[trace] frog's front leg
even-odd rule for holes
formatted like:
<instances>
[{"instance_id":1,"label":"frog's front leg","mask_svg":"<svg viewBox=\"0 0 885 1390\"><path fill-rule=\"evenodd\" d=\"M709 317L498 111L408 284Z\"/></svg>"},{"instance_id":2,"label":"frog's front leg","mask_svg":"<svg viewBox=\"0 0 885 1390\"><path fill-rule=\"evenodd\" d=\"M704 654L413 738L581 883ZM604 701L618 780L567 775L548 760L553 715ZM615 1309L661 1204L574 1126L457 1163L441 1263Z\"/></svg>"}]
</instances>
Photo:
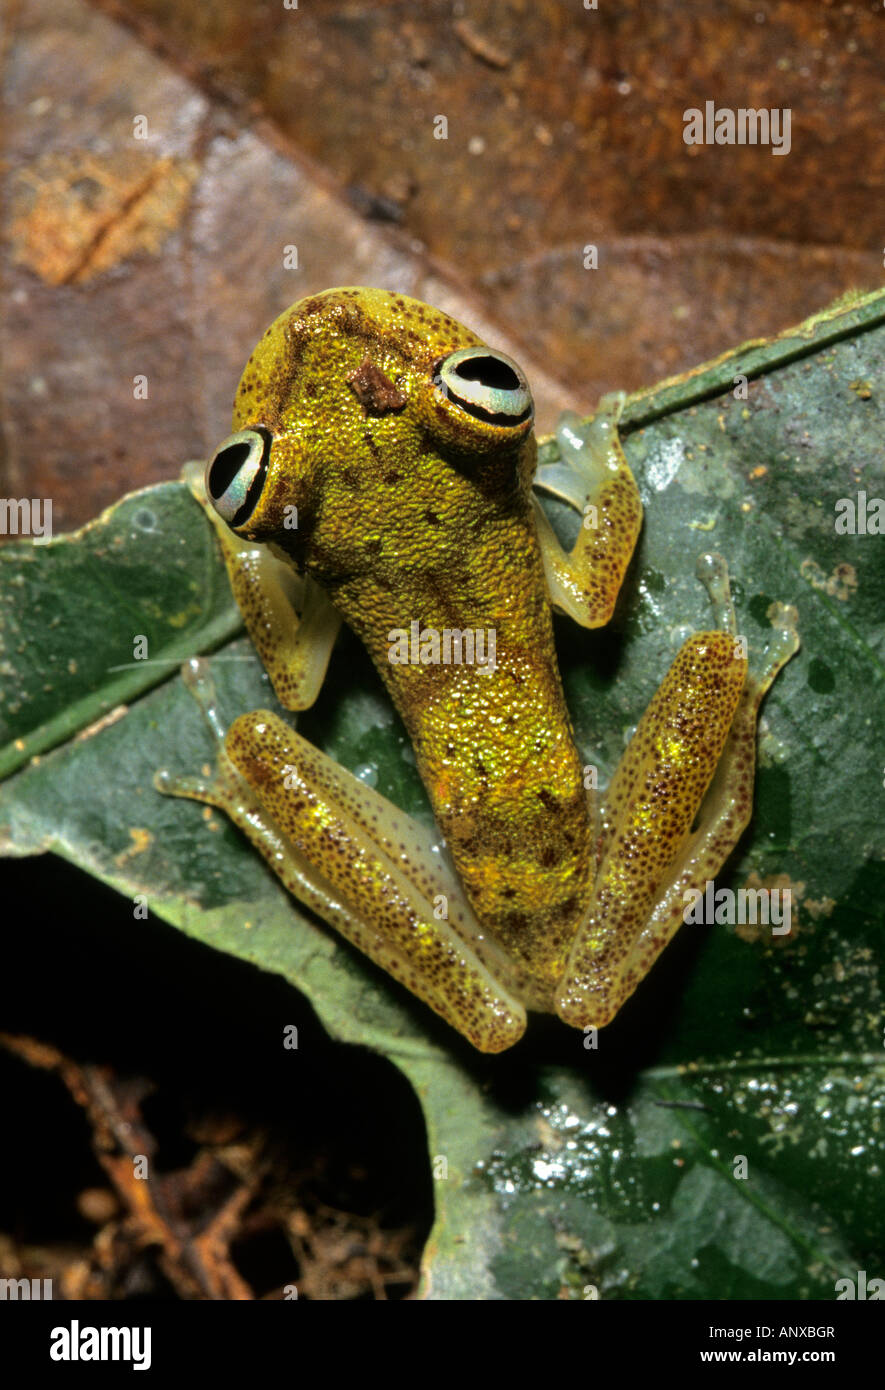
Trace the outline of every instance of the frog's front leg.
<instances>
[{"instance_id":1,"label":"frog's front leg","mask_svg":"<svg viewBox=\"0 0 885 1390\"><path fill-rule=\"evenodd\" d=\"M551 602L582 625L592 628L608 623L642 524L642 508L638 490L620 445L617 426L625 398L623 393L612 393L601 400L595 416L586 424L575 412L563 413L555 430L562 463L539 468L534 485L553 494L583 514L581 529L570 553L563 550L538 500L534 499L535 517Z\"/></svg>"},{"instance_id":2,"label":"frog's front leg","mask_svg":"<svg viewBox=\"0 0 885 1390\"><path fill-rule=\"evenodd\" d=\"M251 638L268 673L277 698L286 709L295 711L310 708L319 693L342 618L320 587L309 578L297 575L291 565L275 557L267 545L243 539L233 532L207 497L202 464L187 463L181 475L212 523L220 545L231 588ZM257 442L261 441L256 431L241 431L243 438L255 433ZM246 447L228 442L226 447L231 450Z\"/></svg>"},{"instance_id":3,"label":"frog's front leg","mask_svg":"<svg viewBox=\"0 0 885 1390\"><path fill-rule=\"evenodd\" d=\"M725 563L720 557L702 556L697 571L709 589L721 629L692 636L683 646L627 747L605 799L598 874L589 911L577 935L555 1009L565 1021L577 1027L602 1026L611 1020L682 924L687 890L701 889L721 868L748 823L752 811L757 715L762 696L799 645L795 609L776 604L772 613L773 633L761 676L748 675L743 641L736 637Z\"/></svg>"},{"instance_id":4,"label":"frog's front leg","mask_svg":"<svg viewBox=\"0 0 885 1390\"><path fill-rule=\"evenodd\" d=\"M431 1007L481 1051L496 1052L511 1046L525 1031L525 1008L498 979L507 979L508 965L480 930L450 870L410 818L369 787L357 780L268 710L239 716L223 736L206 663L195 659L184 668L185 682L198 700L219 743L217 774L210 783L199 778L173 779L163 771L154 780L159 791L203 801L223 809L255 845L292 894Z\"/></svg>"}]
</instances>

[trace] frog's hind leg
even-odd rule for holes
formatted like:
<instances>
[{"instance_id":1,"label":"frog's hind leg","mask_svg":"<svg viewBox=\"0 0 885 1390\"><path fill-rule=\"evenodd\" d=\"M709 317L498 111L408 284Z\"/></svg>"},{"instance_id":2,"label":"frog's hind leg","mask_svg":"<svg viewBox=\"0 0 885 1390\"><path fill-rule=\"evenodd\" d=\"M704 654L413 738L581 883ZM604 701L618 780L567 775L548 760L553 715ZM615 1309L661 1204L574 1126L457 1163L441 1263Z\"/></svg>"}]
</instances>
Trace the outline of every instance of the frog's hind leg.
<instances>
[{"instance_id":1,"label":"frog's hind leg","mask_svg":"<svg viewBox=\"0 0 885 1390\"><path fill-rule=\"evenodd\" d=\"M709 588L720 629L688 638L650 705L620 763L605 802L599 872L591 906L574 945L555 1011L575 1027L602 1026L612 1019L682 924L689 890L700 890L721 868L745 829L752 811L757 718L760 701L782 667L799 647L795 609L775 604L771 616L775 631L766 652L761 676L748 675L743 639L736 638L725 564L719 557L703 556L697 571Z\"/></svg>"},{"instance_id":2,"label":"frog's hind leg","mask_svg":"<svg viewBox=\"0 0 885 1390\"><path fill-rule=\"evenodd\" d=\"M574 412L563 413L555 431L562 463L539 468L534 485L560 498L582 514L581 529L570 553L563 550L537 498L533 498L535 517L551 602L583 626L594 628L608 623L641 527L642 508L636 484L621 448L617 426L624 400L624 393L613 393L603 398L592 420L586 423Z\"/></svg>"},{"instance_id":3,"label":"frog's hind leg","mask_svg":"<svg viewBox=\"0 0 885 1390\"><path fill-rule=\"evenodd\" d=\"M684 921L687 892L703 892L707 881L715 877L736 845L751 818L755 769L758 712L762 699L780 670L799 648L795 608L777 602L770 616L774 630L766 650L764 671L758 676L748 675L720 761L699 812L697 828L671 868L671 882L632 950L626 984L631 993Z\"/></svg>"},{"instance_id":4,"label":"frog's hind leg","mask_svg":"<svg viewBox=\"0 0 885 1390\"><path fill-rule=\"evenodd\" d=\"M256 711L235 720L223 740L206 663L195 660L186 669L186 681L203 708L220 746L215 780L171 779L167 773L157 773L156 786L165 793L190 797L222 808L250 839L292 893L463 1034L477 1049L495 1053L516 1043L526 1024L524 1006L498 980L508 978L508 967L481 933L452 871L413 822L378 793L349 774L269 711Z\"/></svg>"},{"instance_id":5,"label":"frog's hind leg","mask_svg":"<svg viewBox=\"0 0 885 1390\"><path fill-rule=\"evenodd\" d=\"M212 522L220 545L231 587L248 631L271 680L276 695L283 707L295 711L310 708L319 693L341 622L341 616L320 588L308 577L299 576L291 565L276 557L266 545L241 539L228 527L209 502L203 478L203 464L194 462L186 464L181 476Z\"/></svg>"}]
</instances>

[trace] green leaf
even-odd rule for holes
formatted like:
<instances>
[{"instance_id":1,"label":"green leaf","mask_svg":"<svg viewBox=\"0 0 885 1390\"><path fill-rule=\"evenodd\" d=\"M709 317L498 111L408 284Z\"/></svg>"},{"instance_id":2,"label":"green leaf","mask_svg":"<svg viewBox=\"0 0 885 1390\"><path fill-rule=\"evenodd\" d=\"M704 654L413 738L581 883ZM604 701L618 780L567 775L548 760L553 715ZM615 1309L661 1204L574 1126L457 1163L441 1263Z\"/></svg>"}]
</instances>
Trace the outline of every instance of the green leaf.
<instances>
[{"instance_id":1,"label":"green leaf","mask_svg":"<svg viewBox=\"0 0 885 1390\"><path fill-rule=\"evenodd\" d=\"M46 544L10 545L0 549L0 679L0 777L6 776L34 756L50 748L167 678L192 652L210 650L241 628L211 535L180 483L169 483L134 493L77 533ZM147 639L150 660L133 661L133 641L139 634Z\"/></svg>"},{"instance_id":2,"label":"green leaf","mask_svg":"<svg viewBox=\"0 0 885 1390\"><path fill-rule=\"evenodd\" d=\"M383 1051L412 1079L426 1112L438 1213L425 1258L427 1294L445 1298L677 1298L834 1297L834 1280L877 1268L883 1219L882 1120L885 1091L882 993L885 584L885 536L835 533L837 499L885 496L885 294L852 299L770 343L753 344L628 402L622 433L647 511L641 546L611 630L591 634L556 620L564 681L581 751L608 774L686 632L708 623L705 595L693 576L696 554L713 547L728 557L740 625L758 661L774 599L796 604L803 647L781 675L763 707L754 821L720 881L742 887L753 873L793 890L793 933L786 939L729 927L685 928L595 1047L554 1019L535 1019L520 1046L497 1058L482 1057L290 898L224 817L154 791L154 770L193 773L212 757L209 736L174 670L183 656L219 648L212 662L224 717L274 702L267 679L239 627L210 527L182 484L169 484L129 497L75 536L0 551L0 697L8 778L0 790L0 834L6 854L60 853L127 895L147 894L152 911L204 942L283 975L308 996L332 1035ZM430 815L407 739L365 654L344 633L318 706L298 719L299 730L346 766L374 765L378 789L419 818ZM147 635L152 664L132 660L135 635ZM746 401L730 394L739 373L751 379ZM575 520L551 503L554 524L566 530Z\"/></svg>"}]
</instances>

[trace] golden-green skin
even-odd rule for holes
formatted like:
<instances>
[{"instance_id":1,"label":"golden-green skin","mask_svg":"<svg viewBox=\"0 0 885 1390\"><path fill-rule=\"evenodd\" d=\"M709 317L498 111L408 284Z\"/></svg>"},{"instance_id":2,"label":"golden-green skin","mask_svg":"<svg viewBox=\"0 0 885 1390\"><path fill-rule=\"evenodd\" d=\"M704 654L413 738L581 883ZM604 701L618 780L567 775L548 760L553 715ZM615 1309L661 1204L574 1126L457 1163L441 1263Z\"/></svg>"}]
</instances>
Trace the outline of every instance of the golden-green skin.
<instances>
[{"instance_id":1,"label":"golden-green skin","mask_svg":"<svg viewBox=\"0 0 885 1390\"><path fill-rule=\"evenodd\" d=\"M241 534L270 542L320 585L365 644L408 729L437 820L477 918L537 986L526 991L549 1007L592 882L593 833L579 760L558 672L547 589L530 501L536 449L530 419L511 428L474 419L442 396L432 382L434 365L456 349L482 342L460 323L412 299L378 290L342 288L300 301L272 324L250 357L236 395L233 428L264 425L276 436L261 500ZM391 664L389 635L416 620L423 628L496 631L496 669L471 664ZM375 409L349 380L368 358L396 390L382 390ZM287 507L297 506L298 530L286 527Z\"/></svg>"}]
</instances>

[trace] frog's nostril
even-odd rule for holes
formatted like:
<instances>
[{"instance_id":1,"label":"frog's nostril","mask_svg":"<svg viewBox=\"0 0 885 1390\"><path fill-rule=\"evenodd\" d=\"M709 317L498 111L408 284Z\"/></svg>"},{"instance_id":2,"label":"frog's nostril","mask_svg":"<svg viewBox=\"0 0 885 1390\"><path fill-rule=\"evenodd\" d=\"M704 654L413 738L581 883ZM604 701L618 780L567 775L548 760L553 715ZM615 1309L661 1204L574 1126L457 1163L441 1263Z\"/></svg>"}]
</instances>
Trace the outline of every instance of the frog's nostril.
<instances>
[{"instance_id":1,"label":"frog's nostril","mask_svg":"<svg viewBox=\"0 0 885 1390\"><path fill-rule=\"evenodd\" d=\"M234 433L222 444L208 464L205 476L206 490L215 509L227 524L235 528L247 521L255 509L264 484L272 439L270 432L260 425Z\"/></svg>"},{"instance_id":2,"label":"frog's nostril","mask_svg":"<svg viewBox=\"0 0 885 1390\"><path fill-rule=\"evenodd\" d=\"M530 420L533 410L532 396L526 379L516 362L504 354L484 347L470 347L452 353L439 364L434 373L434 383L443 395L475 418L488 423L511 428Z\"/></svg>"}]
</instances>

